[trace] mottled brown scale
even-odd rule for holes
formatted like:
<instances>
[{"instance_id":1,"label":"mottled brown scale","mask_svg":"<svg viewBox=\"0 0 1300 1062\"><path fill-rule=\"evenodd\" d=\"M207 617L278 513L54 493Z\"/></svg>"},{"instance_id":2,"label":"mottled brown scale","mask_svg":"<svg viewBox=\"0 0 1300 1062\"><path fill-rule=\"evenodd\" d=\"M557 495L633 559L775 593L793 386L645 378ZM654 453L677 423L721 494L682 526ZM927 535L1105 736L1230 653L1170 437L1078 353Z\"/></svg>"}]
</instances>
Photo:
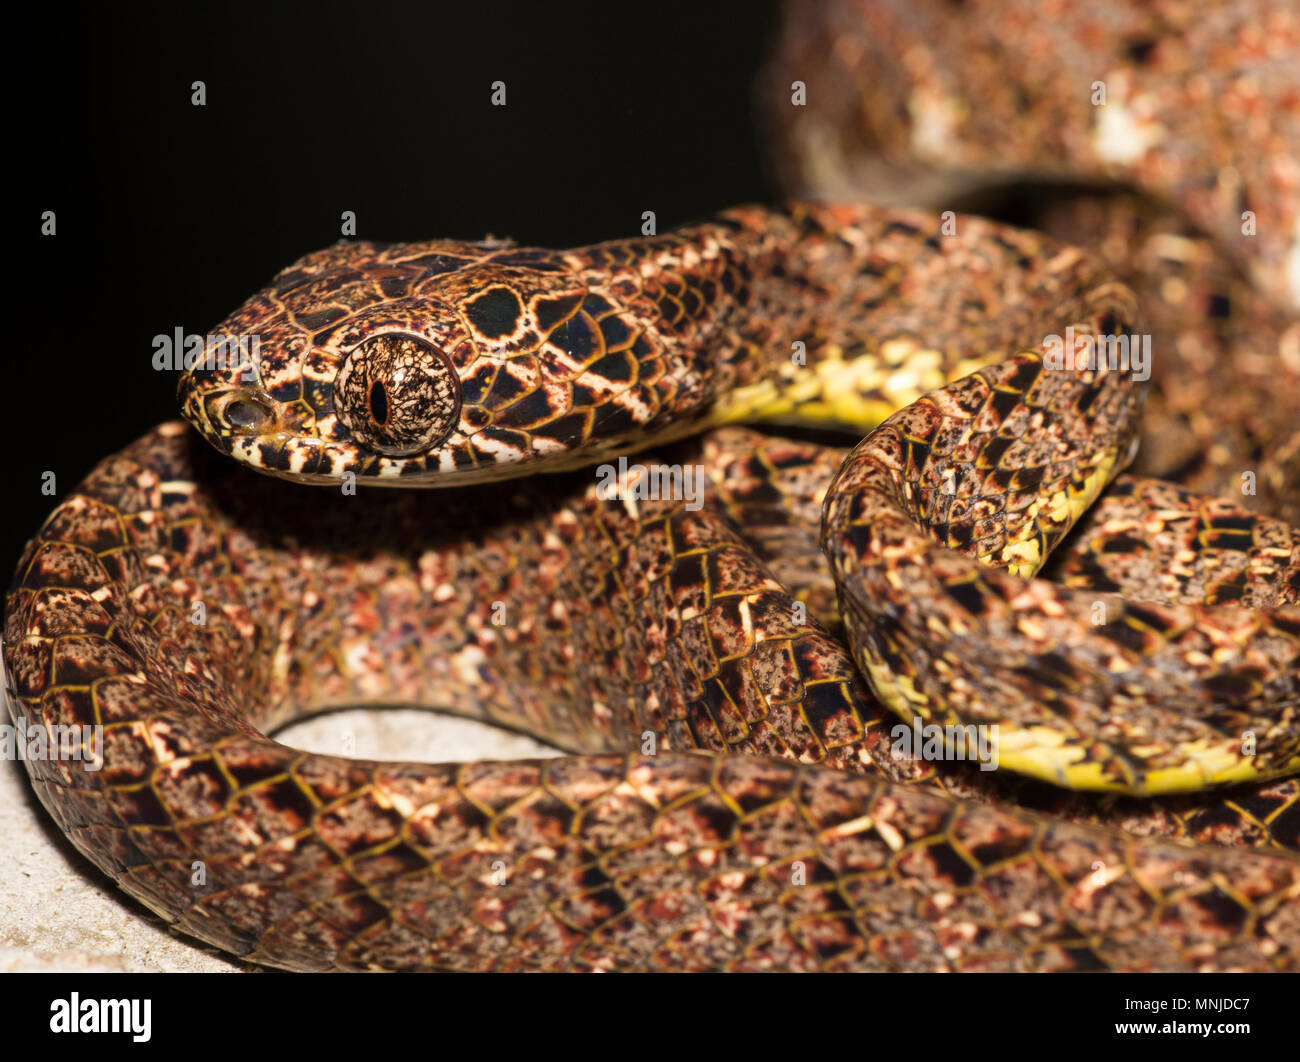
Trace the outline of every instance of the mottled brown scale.
<instances>
[{"instance_id":1,"label":"mottled brown scale","mask_svg":"<svg viewBox=\"0 0 1300 1062\"><path fill-rule=\"evenodd\" d=\"M1255 734L1254 770L1294 769L1300 692L1300 534L1240 503L1124 476L1074 530L1078 506L1132 458L1142 391L1120 373L1046 368L1041 356L1050 333L1136 331L1133 296L1090 256L1025 231L875 207L742 207L673 233L562 252L484 243L339 244L297 261L214 331L260 337L256 366L199 367L181 382L184 413L219 451L286 479L335 484L354 473L360 493L280 486L220 457L179 424L165 424L99 466L53 513L21 558L3 616L6 696L16 722L103 725L102 770L59 759L26 761L37 793L74 844L126 890L187 932L254 961L293 969L1300 970L1300 780L1292 776L1158 798L1078 791L896 749L894 701L906 685L929 719L1050 726L1098 777L1137 790L1199 740ZM263 736L281 724L334 706L423 704L533 733L570 753L555 760L431 765L350 760L298 752ZM1191 369L1238 341L1191 308L1254 336L1232 379L1257 382L1275 336L1286 367L1286 327L1255 313L1244 281L1181 229L1156 222L1148 246L1199 263L1184 289L1147 261L1121 275L1162 299L1155 316ZM704 503L602 497L587 466L652 445L661 458L708 472ZM674 441L727 417L861 421L890 402L904 407L851 453L732 428ZM1212 433L1198 384L1161 387L1157 407L1179 430L1157 460L1221 485L1232 466L1220 453L1189 463ZM1224 237L1223 197L1199 198L1193 173L1168 167L1157 190ZM1269 496L1285 498L1297 448L1285 441L1259 470ZM1276 229L1256 246L1222 252L1266 278L1281 253ZM1241 437L1259 444L1271 424L1237 411ZM919 379L963 374L985 367L913 402ZM1158 68L1172 50L1161 40L1127 57ZM369 483L460 487L448 493L370 491ZM1004 570L1035 565L1060 544L1045 581ZM489 481L551 469L559 475L509 483ZM876 27L891 62L905 52Z\"/></svg>"},{"instance_id":2,"label":"mottled brown scale","mask_svg":"<svg viewBox=\"0 0 1300 1062\"><path fill-rule=\"evenodd\" d=\"M976 202L981 213L1005 207L1024 223L1093 252L1138 295L1152 343L1152 389L1135 470L1208 493L1233 494L1250 508L1300 524L1300 191L1300 20L1292 0L1209 0L1195 5L1104 0L1082 5L1024 0L834 0L811 6L791 2L758 87L773 144L771 160L788 194L949 210ZM804 106L790 106L789 85L795 78L809 85Z\"/></svg>"},{"instance_id":3,"label":"mottled brown scale","mask_svg":"<svg viewBox=\"0 0 1300 1062\"><path fill-rule=\"evenodd\" d=\"M1029 0L967 0L958 6L938 0L832 0L811 7L791 2L760 89L770 131L780 147L771 156L785 183L801 193L843 198L872 191L876 200L921 206L971 185L1027 176L1096 183L1122 181L1161 202L1172 205L1233 260L1246 266L1256 287L1277 305L1300 310L1300 287L1287 262L1295 250L1300 212L1300 174L1293 166L1300 129L1300 99L1295 92L1300 40L1300 17L1290 0L1210 0L1194 5L1103 0L1085 6ZM805 107L790 106L790 82L798 77L809 84ZM1241 215L1246 208L1271 221L1247 235Z\"/></svg>"},{"instance_id":4,"label":"mottled brown scale","mask_svg":"<svg viewBox=\"0 0 1300 1062\"><path fill-rule=\"evenodd\" d=\"M213 330L218 335L261 336L254 379L245 365L198 367L181 378L181 409L218 449L265 471L303 481L334 483L348 473L386 484L442 486L494 480L524 473L578 466L692 433L724 417L802 419L801 411L775 409L769 396L737 401L737 390L766 382L779 393L797 382L808 365L834 358L888 360L888 344L923 337L930 347L928 377L936 386L969 362L994 358L1038 320L1037 307L1063 287L1101 280L1093 264L1036 236L969 218L955 237L935 217L863 207L794 205L782 210L743 206L673 233L561 252L442 241L385 245L358 243L305 257ZM353 393L352 381L384 375L390 341L426 349L443 407L421 399L407 417L373 424L371 391ZM898 404L885 379L859 388L850 420ZM262 412L249 424L230 415L251 403ZM1002 278L997 292L970 280L990 273ZM925 307L949 306L941 323Z\"/></svg>"},{"instance_id":5,"label":"mottled brown scale","mask_svg":"<svg viewBox=\"0 0 1300 1062\"><path fill-rule=\"evenodd\" d=\"M585 476L562 478L544 513L518 491L473 487L453 518L432 494L333 495L285 490L227 467L173 424L104 463L30 546L5 633L17 707L39 718L105 723L106 769L31 761L38 790L78 845L134 894L205 939L272 965L492 968L718 967L735 968L1050 968L1081 963L1172 968L1214 966L1217 952L1151 935L1154 906L1100 950L1050 927L1063 906L1088 911L1095 890L1085 880L1097 859L1176 861L1193 893L1264 858L1270 885L1253 893L1251 929L1230 936L1233 965L1291 966L1295 947L1288 930L1273 938L1279 903L1293 902L1300 869L1290 858L1175 847L990 806L967 841L946 788L975 799L1008 799L988 774L890 757L887 714L869 696L842 651L812 623L795 624L792 598L753 560L722 515L659 505L632 519L619 502L598 503ZM657 757L433 768L346 761L291 751L256 734L306 710L373 701L434 703L537 733L577 751L637 748L643 727L659 734ZM1282 830L1295 793L1234 794L1258 819L1223 801L1155 812L1075 798L1056 812L1175 835L1233 820L1239 841L1267 843L1269 814ZM730 453L765 454L779 490L819 492L817 449L770 439L758 447L737 429L709 438L703 457L725 486ZM1021 944L1025 904L991 903L1007 873L1035 883L1045 944L1036 951ZM124 568L147 580L133 592L69 608L69 580L95 591ZM954 882L954 851L988 850L987 830L1023 839L997 848L986 871ZM822 873L865 907L824 934ZM696 747L802 758L818 768L765 759L690 760L666 750ZM953 895L980 911L977 950L951 925ZM1038 832L1088 854L1066 865L1024 846ZM814 858L822 869L792 897L788 865ZM487 605L498 598L518 612L504 629L491 626ZM283 646L295 664L280 678L266 667L272 646ZM740 601L767 636L756 643L736 624ZM512 868L506 885L485 885L496 852ZM917 888L937 897L926 918L909 915ZM206 628L185 619L192 596L210 605ZM189 885L194 857L208 865L208 886ZM901 931L934 945L893 950ZM681 883L671 903L663 895L669 870ZM593 873L610 882L593 902ZM272 883L299 880L292 899ZM175 671L180 656L207 664ZM167 562L130 560L136 549Z\"/></svg>"},{"instance_id":6,"label":"mottled brown scale","mask_svg":"<svg viewBox=\"0 0 1300 1062\"><path fill-rule=\"evenodd\" d=\"M1123 546L1109 562L1106 542L1092 539L1064 573L1080 572L1086 591L1052 591L1000 570L1017 557L1015 542L1027 538L1045 553L1066 529L1015 491L1016 470L1025 465L1041 469L1037 491L1062 491L1097 474L1090 462L1126 453L1134 426L1121 399L1126 385L1113 373L1075 376L1048 370L1026 357L967 378L955 399L936 394L890 419L851 454L828 493L824 541L838 578L847 635L858 656L927 698L914 710L943 722L981 721L1014 727L1047 726L1064 734L1106 778L1128 784L1182 761L1179 743L1252 733L1260 738L1252 759L1290 770L1297 748L1296 706L1300 703L1300 535L1288 527L1161 484L1128 484L1095 517L1103 531L1139 527L1143 548ZM1206 583L1226 566L1257 585L1251 607L1224 607ZM997 393L1019 387L1025 391L1009 416L990 412ZM918 466L913 439L946 437ZM1039 409L1086 410L1085 414L1042 422ZM953 523L975 519L974 533L954 542ZM1096 449L1083 456L1071 442L1086 434ZM1130 590L1128 600L1105 600L1096 590ZM967 471L945 475L954 459Z\"/></svg>"}]
</instances>

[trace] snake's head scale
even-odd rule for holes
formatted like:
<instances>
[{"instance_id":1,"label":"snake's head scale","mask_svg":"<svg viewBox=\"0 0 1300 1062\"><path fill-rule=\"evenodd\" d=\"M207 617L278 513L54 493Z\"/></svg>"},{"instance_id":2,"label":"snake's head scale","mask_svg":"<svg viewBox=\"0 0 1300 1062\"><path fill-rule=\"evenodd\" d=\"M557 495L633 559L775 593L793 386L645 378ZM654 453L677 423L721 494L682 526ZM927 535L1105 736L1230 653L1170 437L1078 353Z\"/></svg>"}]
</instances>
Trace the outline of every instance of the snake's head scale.
<instances>
[{"instance_id":1,"label":"snake's head scale","mask_svg":"<svg viewBox=\"0 0 1300 1062\"><path fill-rule=\"evenodd\" d=\"M299 356L279 347L267 352L259 340L255 347L260 355L249 367L198 366L184 373L179 391L183 412L217 448L262 471L317 482L342 480L347 473L359 476L401 475L409 458L427 459L457 431L461 404L460 381L453 364L436 339L413 329L375 324L334 357L305 343Z\"/></svg>"},{"instance_id":2,"label":"snake's head scale","mask_svg":"<svg viewBox=\"0 0 1300 1062\"><path fill-rule=\"evenodd\" d=\"M597 389L618 390L608 376L591 377L587 365L598 357L604 335L633 341L637 336L611 319L612 304L601 299L600 314L583 313L591 292L558 253L441 241L406 245L340 244L296 262L218 327L219 335L237 338L254 353L243 365L198 364L181 378L180 397L185 417L218 449L263 472L313 483L336 483L346 478L406 486L444 486L504 478L543 456L553 465L578 450L605 425L629 428ZM630 352L605 359L635 378L637 358Z\"/></svg>"}]
</instances>

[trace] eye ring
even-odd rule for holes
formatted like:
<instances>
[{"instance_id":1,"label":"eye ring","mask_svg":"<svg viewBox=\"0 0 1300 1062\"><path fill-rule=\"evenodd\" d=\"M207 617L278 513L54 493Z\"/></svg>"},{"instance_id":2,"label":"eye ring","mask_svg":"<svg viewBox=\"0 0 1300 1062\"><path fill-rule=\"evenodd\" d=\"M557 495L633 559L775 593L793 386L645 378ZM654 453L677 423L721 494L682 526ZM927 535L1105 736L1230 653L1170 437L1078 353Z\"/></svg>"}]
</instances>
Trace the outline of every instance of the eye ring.
<instances>
[{"instance_id":1,"label":"eye ring","mask_svg":"<svg viewBox=\"0 0 1300 1062\"><path fill-rule=\"evenodd\" d=\"M335 411L353 437L367 447L388 456L407 456L431 449L447 437L458 422L461 401L458 377L445 356L424 339L403 333L383 333L369 337L349 352L338 372L333 388Z\"/></svg>"}]
</instances>

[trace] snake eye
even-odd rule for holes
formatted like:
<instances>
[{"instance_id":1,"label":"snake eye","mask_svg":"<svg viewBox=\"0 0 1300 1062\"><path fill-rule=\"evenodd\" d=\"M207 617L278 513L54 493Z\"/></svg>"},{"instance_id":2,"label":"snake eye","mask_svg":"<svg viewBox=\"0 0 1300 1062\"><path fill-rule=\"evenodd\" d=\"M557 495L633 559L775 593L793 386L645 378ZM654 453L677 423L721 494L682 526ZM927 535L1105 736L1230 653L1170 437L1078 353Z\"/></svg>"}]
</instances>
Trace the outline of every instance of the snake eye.
<instances>
[{"instance_id":1,"label":"snake eye","mask_svg":"<svg viewBox=\"0 0 1300 1062\"><path fill-rule=\"evenodd\" d=\"M458 378L445 357L423 339L399 333L386 333L368 338L349 353L335 378L334 389L335 410L353 437L368 447L389 456L404 456L427 450L447 436L457 421L460 401Z\"/></svg>"}]
</instances>

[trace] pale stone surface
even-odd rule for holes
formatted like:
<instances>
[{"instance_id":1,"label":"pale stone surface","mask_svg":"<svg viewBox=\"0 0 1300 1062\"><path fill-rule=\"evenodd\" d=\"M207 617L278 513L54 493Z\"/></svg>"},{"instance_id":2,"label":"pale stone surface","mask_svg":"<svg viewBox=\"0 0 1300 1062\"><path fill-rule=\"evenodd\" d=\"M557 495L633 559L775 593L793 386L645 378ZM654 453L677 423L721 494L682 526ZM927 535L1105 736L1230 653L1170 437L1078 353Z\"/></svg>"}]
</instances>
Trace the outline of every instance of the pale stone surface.
<instances>
[{"instance_id":1,"label":"pale stone surface","mask_svg":"<svg viewBox=\"0 0 1300 1062\"><path fill-rule=\"evenodd\" d=\"M197 941L168 930L163 920L123 893L63 837L32 791L23 763L0 760L0 971L131 972L188 971L217 972L255 971L257 967L231 959ZM409 709L335 712L299 723L276 734L277 740L313 751L373 758L439 762L485 758L512 759L559 754L525 737L470 721Z\"/></svg>"}]
</instances>

